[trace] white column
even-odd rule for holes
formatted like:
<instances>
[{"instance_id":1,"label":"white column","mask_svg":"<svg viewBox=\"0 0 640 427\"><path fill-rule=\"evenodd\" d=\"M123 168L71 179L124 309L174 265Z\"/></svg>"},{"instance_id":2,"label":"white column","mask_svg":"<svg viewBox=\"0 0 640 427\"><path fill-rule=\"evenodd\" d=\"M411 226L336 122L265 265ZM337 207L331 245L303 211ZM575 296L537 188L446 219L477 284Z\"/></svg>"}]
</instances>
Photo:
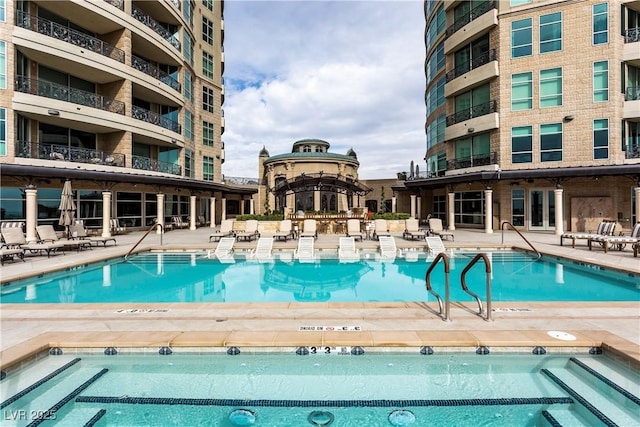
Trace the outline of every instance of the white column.
<instances>
[{"instance_id":1,"label":"white column","mask_svg":"<svg viewBox=\"0 0 640 427\"><path fill-rule=\"evenodd\" d=\"M314 190L313 193L313 208L316 212L321 210L320 191L318 190Z\"/></svg>"},{"instance_id":2,"label":"white column","mask_svg":"<svg viewBox=\"0 0 640 427\"><path fill-rule=\"evenodd\" d=\"M222 197L224 198L221 198L221 220L225 220L226 218L226 198Z\"/></svg>"},{"instance_id":3,"label":"white column","mask_svg":"<svg viewBox=\"0 0 640 427\"><path fill-rule=\"evenodd\" d=\"M111 229L110 225L111 213L111 201L112 191L102 191L103 206L102 237L111 237Z\"/></svg>"},{"instance_id":4,"label":"white column","mask_svg":"<svg viewBox=\"0 0 640 427\"><path fill-rule=\"evenodd\" d=\"M164 213L165 197L164 193L156 193L157 202L156 215L157 223L162 225L162 227L156 227L156 234L161 234L164 229L165 223Z\"/></svg>"},{"instance_id":5,"label":"white column","mask_svg":"<svg viewBox=\"0 0 640 427\"><path fill-rule=\"evenodd\" d=\"M210 228L215 228L216 226L216 217L215 219L216 211L216 198L211 196L210 201Z\"/></svg>"},{"instance_id":6,"label":"white column","mask_svg":"<svg viewBox=\"0 0 640 427\"><path fill-rule=\"evenodd\" d=\"M492 196L493 190L489 189L484 190L485 202L485 234L489 234L493 233L493 227Z\"/></svg>"},{"instance_id":7,"label":"white column","mask_svg":"<svg viewBox=\"0 0 640 427\"><path fill-rule=\"evenodd\" d=\"M455 230L455 193L453 192L449 192L448 195L447 211L448 221L447 219L448 225L448 230Z\"/></svg>"},{"instance_id":8,"label":"white column","mask_svg":"<svg viewBox=\"0 0 640 427\"><path fill-rule=\"evenodd\" d=\"M392 199L392 213L395 213L397 210L397 197L393 196Z\"/></svg>"},{"instance_id":9,"label":"white column","mask_svg":"<svg viewBox=\"0 0 640 427\"><path fill-rule=\"evenodd\" d=\"M241 196L240 201L240 215L244 215L245 213L245 207L244 198L245 197Z\"/></svg>"},{"instance_id":10,"label":"white column","mask_svg":"<svg viewBox=\"0 0 640 427\"><path fill-rule=\"evenodd\" d=\"M564 215L563 210L563 188L555 188L554 191L555 218L555 235L561 235L564 233L563 226Z\"/></svg>"},{"instance_id":11,"label":"white column","mask_svg":"<svg viewBox=\"0 0 640 427\"><path fill-rule=\"evenodd\" d=\"M38 240L36 233L37 219L38 214L37 211L37 189L33 188L25 188L26 202L26 239L28 243L35 242Z\"/></svg>"},{"instance_id":12,"label":"white column","mask_svg":"<svg viewBox=\"0 0 640 427\"><path fill-rule=\"evenodd\" d=\"M255 202L253 198L251 198L250 201L250 210L249 214L252 215L255 213Z\"/></svg>"},{"instance_id":13,"label":"white column","mask_svg":"<svg viewBox=\"0 0 640 427\"><path fill-rule=\"evenodd\" d=\"M418 219L421 219L422 217L422 208L421 204L422 202L421 197L417 197L416 202L416 214Z\"/></svg>"},{"instance_id":14,"label":"white column","mask_svg":"<svg viewBox=\"0 0 640 427\"><path fill-rule=\"evenodd\" d=\"M416 195L412 194L411 196L410 194L410 212L411 218L416 218Z\"/></svg>"},{"instance_id":15,"label":"white column","mask_svg":"<svg viewBox=\"0 0 640 427\"><path fill-rule=\"evenodd\" d=\"M196 195L191 195L190 198L190 230L196 230L196 200Z\"/></svg>"},{"instance_id":16,"label":"white column","mask_svg":"<svg viewBox=\"0 0 640 427\"><path fill-rule=\"evenodd\" d=\"M635 218L636 222L640 222L640 186L638 186L634 188L635 202ZM635 224L631 224L632 228Z\"/></svg>"}]
</instances>

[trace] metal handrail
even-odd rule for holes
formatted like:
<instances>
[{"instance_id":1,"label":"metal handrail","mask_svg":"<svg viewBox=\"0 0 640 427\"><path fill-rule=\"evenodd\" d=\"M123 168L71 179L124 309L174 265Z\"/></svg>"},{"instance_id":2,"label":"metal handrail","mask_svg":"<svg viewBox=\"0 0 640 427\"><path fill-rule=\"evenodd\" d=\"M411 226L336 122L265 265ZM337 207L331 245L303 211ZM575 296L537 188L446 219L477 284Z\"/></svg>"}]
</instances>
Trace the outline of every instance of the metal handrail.
<instances>
[{"instance_id":1,"label":"metal handrail","mask_svg":"<svg viewBox=\"0 0 640 427\"><path fill-rule=\"evenodd\" d=\"M162 247L163 243L163 239L164 229L163 225L159 223L154 223L147 231L139 240L128 252L125 256L125 260L127 260L129 255L133 252L138 245L147 237L147 235L157 227L160 227L161 232L160 235L160 244Z\"/></svg>"},{"instance_id":2,"label":"metal handrail","mask_svg":"<svg viewBox=\"0 0 640 427\"><path fill-rule=\"evenodd\" d=\"M439 294L432 289L430 277L431 273L440 260L442 260L444 264L445 280L445 293L444 314L443 321L450 321L449 315L450 311L450 282L449 278L450 272L449 258L447 254L442 252L436 256L427 270L425 276L425 285L428 292L435 296L438 302L440 311L438 314L442 317L443 311L443 304L442 299Z\"/></svg>"},{"instance_id":3,"label":"metal handrail","mask_svg":"<svg viewBox=\"0 0 640 427\"><path fill-rule=\"evenodd\" d=\"M502 239L501 243L504 244L504 227L505 225L509 225L513 231L515 231L532 249L535 253L536 253L538 261L541 257L541 255L539 251L533 246L529 240L524 237L510 222L506 221L504 221L501 225Z\"/></svg>"},{"instance_id":4,"label":"metal handrail","mask_svg":"<svg viewBox=\"0 0 640 427\"><path fill-rule=\"evenodd\" d=\"M482 316L483 312L482 303L478 295L469 290L465 279L466 273L482 258L485 264L486 280L487 310L484 319L488 321L492 321L491 294L491 263L486 253L478 253L467 265L463 270L461 274L461 283L463 291L475 298L479 307L479 315Z\"/></svg>"}]
</instances>

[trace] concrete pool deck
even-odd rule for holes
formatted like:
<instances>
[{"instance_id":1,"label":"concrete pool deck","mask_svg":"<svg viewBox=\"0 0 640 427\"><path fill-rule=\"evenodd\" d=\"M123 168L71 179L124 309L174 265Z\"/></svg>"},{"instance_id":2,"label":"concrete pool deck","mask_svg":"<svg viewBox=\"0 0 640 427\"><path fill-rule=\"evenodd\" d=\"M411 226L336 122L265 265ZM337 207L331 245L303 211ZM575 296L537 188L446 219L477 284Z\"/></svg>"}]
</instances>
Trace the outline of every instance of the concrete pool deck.
<instances>
[{"instance_id":1,"label":"concrete pool deck","mask_svg":"<svg viewBox=\"0 0 640 427\"><path fill-rule=\"evenodd\" d=\"M138 303L92 304L9 304L0 306L0 364L3 369L14 366L25 357L36 355L52 347L77 348L146 348L157 353L158 347L169 346L175 350L203 347L244 347L351 346L396 348L430 346L462 349L483 346L506 349L542 346L549 348L601 347L610 354L618 356L637 369L640 365L640 302L546 303L493 303L493 322L486 321L477 316L475 305L452 303L449 323L437 316L435 303L204 303L142 304ZM27 256L25 261L6 262L0 269L0 279L3 283L48 272L125 255L142 236L142 231L116 236L118 245L51 256ZM589 251L585 241L579 241L575 247L559 245L560 238L551 233L522 233L541 253L640 274L640 258L634 258L631 249L606 253L600 248ZM164 234L160 247L160 236L151 233L135 250L162 249L166 250L213 249L218 244L207 242L212 229L204 227L196 230L175 230ZM508 247L528 249L528 245L513 231L504 231L504 245L501 232L486 234L481 230L455 230L455 241L444 241L446 248L481 249ZM337 249L340 235L320 234L315 249ZM395 240L398 248L425 248L425 241L406 241L398 233ZM356 331L300 330L306 326L359 327ZM548 331L565 332L574 336L575 340L567 341L549 336ZM274 243L274 250L296 248L297 240ZM365 240L356 247L374 250L378 248L378 241ZM254 242L236 242L237 250L256 247Z\"/></svg>"}]
</instances>

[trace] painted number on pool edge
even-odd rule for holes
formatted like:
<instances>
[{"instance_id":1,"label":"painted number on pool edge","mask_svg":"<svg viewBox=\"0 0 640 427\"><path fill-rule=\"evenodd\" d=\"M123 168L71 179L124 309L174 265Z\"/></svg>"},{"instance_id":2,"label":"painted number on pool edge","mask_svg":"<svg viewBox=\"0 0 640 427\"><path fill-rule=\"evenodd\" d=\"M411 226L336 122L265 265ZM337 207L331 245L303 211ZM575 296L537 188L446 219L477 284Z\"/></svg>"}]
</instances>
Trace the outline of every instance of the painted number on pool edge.
<instances>
[{"instance_id":1,"label":"painted number on pool edge","mask_svg":"<svg viewBox=\"0 0 640 427\"><path fill-rule=\"evenodd\" d=\"M310 354L350 354L350 347L340 347L320 346L313 346L309 348Z\"/></svg>"}]
</instances>

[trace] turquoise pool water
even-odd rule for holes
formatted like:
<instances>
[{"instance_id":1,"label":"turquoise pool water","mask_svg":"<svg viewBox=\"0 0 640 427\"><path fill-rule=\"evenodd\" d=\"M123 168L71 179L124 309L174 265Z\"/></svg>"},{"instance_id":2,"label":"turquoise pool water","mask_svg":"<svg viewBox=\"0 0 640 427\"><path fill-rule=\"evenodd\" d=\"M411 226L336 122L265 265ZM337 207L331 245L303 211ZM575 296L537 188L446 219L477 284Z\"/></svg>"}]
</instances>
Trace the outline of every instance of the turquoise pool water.
<instances>
[{"instance_id":1,"label":"turquoise pool water","mask_svg":"<svg viewBox=\"0 0 640 427\"><path fill-rule=\"evenodd\" d=\"M158 253L142 253L126 260L120 259L104 263L84 265L71 270L6 284L1 288L0 303L9 303L174 302L375 302L429 301L434 298L425 291L425 274L430 262L421 254L416 257L399 257L391 262L376 261L374 252L356 262L343 263L336 259L326 258L310 263L276 259L265 263L239 256L232 262L221 262L207 257L206 253ZM640 301L640 276L611 271L603 268L544 257L539 260L522 253L506 251L489 253L492 266L492 301ZM472 297L461 291L460 274L475 253L457 253L451 259L451 301L472 301ZM485 295L485 268L480 262L466 275L469 288L483 299ZM433 289L444 297L444 275L442 266L436 266L432 279Z\"/></svg>"}]
</instances>

